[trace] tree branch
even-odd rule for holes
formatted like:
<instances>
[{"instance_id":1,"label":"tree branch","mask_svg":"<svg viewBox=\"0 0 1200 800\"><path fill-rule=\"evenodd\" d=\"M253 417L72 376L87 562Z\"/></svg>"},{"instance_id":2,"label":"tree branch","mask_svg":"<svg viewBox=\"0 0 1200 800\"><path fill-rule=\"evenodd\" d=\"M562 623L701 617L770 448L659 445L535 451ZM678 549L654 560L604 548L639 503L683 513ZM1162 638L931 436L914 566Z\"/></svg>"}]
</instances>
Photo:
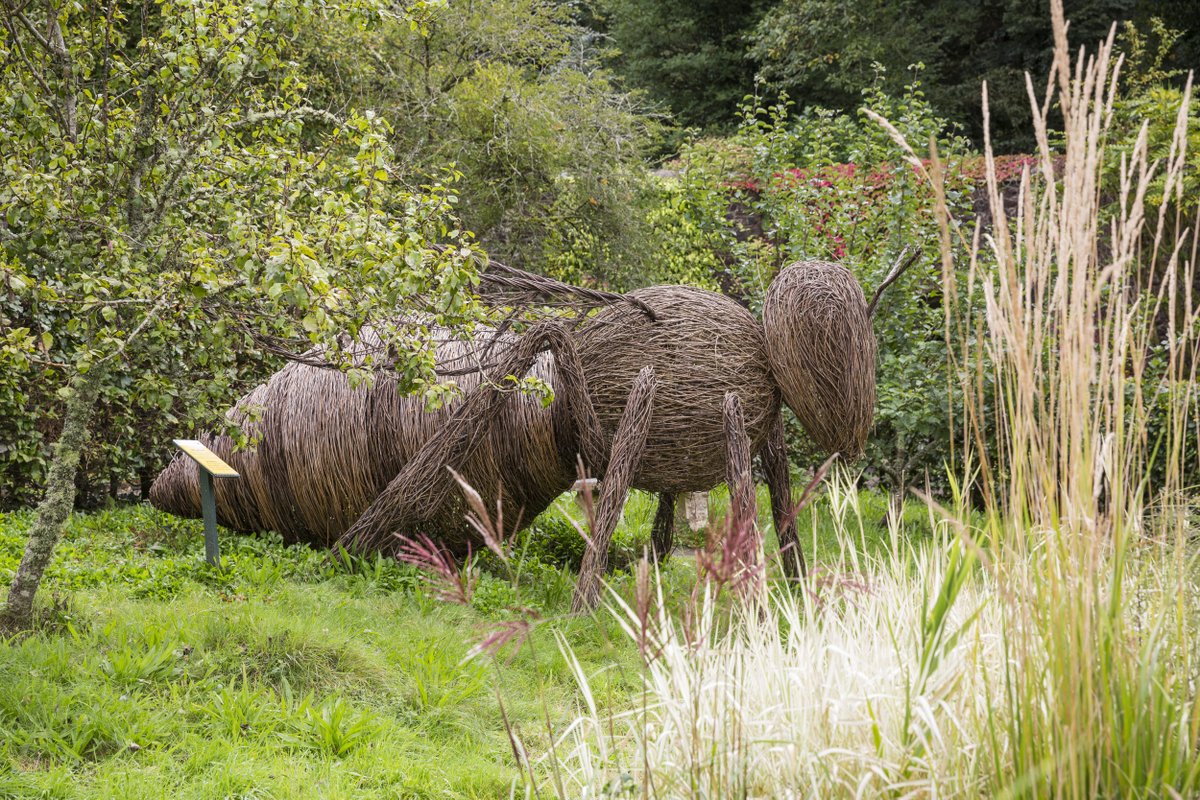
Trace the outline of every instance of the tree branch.
<instances>
[{"instance_id":1,"label":"tree branch","mask_svg":"<svg viewBox=\"0 0 1200 800\"><path fill-rule=\"evenodd\" d=\"M45 39L24 13L22 9L11 16L21 23L43 50L53 57L58 55L57 51L52 47L50 42Z\"/></svg>"},{"instance_id":2,"label":"tree branch","mask_svg":"<svg viewBox=\"0 0 1200 800\"><path fill-rule=\"evenodd\" d=\"M69 140L73 143L77 141L77 123L74 67L58 19L56 9L50 8L49 41L50 51L59 68L63 85L62 90L63 112L65 132Z\"/></svg>"},{"instance_id":3,"label":"tree branch","mask_svg":"<svg viewBox=\"0 0 1200 800\"><path fill-rule=\"evenodd\" d=\"M164 292L150 311L148 311L138 326L125 337L114 352L100 359L96 364L104 364L117 359L124 353L130 343L134 341L159 314L167 303L170 292Z\"/></svg>"},{"instance_id":4,"label":"tree branch","mask_svg":"<svg viewBox=\"0 0 1200 800\"><path fill-rule=\"evenodd\" d=\"M920 255L920 251L913 252L909 257L909 247L904 247L888 275L878 286L868 306L868 317L873 317L880 299L884 291L901 277L917 260Z\"/></svg>"}]
</instances>

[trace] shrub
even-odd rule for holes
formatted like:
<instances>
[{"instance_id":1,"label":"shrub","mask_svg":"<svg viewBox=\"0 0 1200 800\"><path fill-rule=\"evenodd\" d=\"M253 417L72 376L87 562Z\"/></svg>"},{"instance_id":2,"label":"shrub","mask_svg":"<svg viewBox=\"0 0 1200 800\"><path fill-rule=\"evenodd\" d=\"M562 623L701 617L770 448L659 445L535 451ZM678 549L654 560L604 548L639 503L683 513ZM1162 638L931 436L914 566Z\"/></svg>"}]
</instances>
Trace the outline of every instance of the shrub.
<instances>
[{"instance_id":1,"label":"shrub","mask_svg":"<svg viewBox=\"0 0 1200 800\"><path fill-rule=\"evenodd\" d=\"M577 571L581 563L586 547L586 543L570 519L560 512L552 510L539 516L529 528L522 534L523 540L517 547L518 551L547 564L555 565Z\"/></svg>"}]
</instances>

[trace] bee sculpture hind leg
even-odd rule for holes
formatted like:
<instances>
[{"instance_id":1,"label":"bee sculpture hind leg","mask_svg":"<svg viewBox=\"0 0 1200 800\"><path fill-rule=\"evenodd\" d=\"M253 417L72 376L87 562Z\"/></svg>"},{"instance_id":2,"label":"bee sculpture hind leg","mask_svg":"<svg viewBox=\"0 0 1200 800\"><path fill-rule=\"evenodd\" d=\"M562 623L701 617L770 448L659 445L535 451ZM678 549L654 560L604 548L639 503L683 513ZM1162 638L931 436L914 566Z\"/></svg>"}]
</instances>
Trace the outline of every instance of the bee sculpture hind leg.
<instances>
[{"instance_id":1,"label":"bee sculpture hind leg","mask_svg":"<svg viewBox=\"0 0 1200 800\"><path fill-rule=\"evenodd\" d=\"M657 562L664 559L672 552L677 496L670 492L659 492L656 513L652 529L651 546L653 557Z\"/></svg>"},{"instance_id":2,"label":"bee sculpture hind leg","mask_svg":"<svg viewBox=\"0 0 1200 800\"><path fill-rule=\"evenodd\" d=\"M790 473L783 418L781 413L776 416L769 433L767 443L761 454L761 460L770 496L772 515L784 572L788 578L795 579L807 575L807 567L803 551L798 540L795 514L792 505Z\"/></svg>"},{"instance_id":3,"label":"bee sculpture hind leg","mask_svg":"<svg viewBox=\"0 0 1200 800\"><path fill-rule=\"evenodd\" d=\"M644 452L657 384L653 368L649 366L642 369L634 382L613 439L612 450L601 483L601 492L596 508L595 521L582 562L578 581L572 604L573 611L586 611L595 608L600 599L601 579L607 565L608 548L632 481Z\"/></svg>"},{"instance_id":4,"label":"bee sculpture hind leg","mask_svg":"<svg viewBox=\"0 0 1200 800\"><path fill-rule=\"evenodd\" d=\"M753 480L751 470L750 442L746 431L743 411L739 396L733 392L727 392L724 399L723 417L726 446L726 460L727 482L730 494L730 509L731 521L735 524L753 524L756 516Z\"/></svg>"},{"instance_id":5,"label":"bee sculpture hind leg","mask_svg":"<svg viewBox=\"0 0 1200 800\"><path fill-rule=\"evenodd\" d=\"M502 386L509 375L523 376L531 369L540 353L548 349L555 357L555 401L567 405L566 413L556 415L555 435L563 462L574 465L577 452L590 470L603 470L607 460L602 431L584 380L579 356L569 332L558 322L536 324L511 347L504 351L478 388L472 390L440 429L426 442L341 538L342 544L354 550L388 550L395 534L416 530L438 515L458 489L447 467L459 468L486 439L493 422L510 399L511 391Z\"/></svg>"}]
</instances>

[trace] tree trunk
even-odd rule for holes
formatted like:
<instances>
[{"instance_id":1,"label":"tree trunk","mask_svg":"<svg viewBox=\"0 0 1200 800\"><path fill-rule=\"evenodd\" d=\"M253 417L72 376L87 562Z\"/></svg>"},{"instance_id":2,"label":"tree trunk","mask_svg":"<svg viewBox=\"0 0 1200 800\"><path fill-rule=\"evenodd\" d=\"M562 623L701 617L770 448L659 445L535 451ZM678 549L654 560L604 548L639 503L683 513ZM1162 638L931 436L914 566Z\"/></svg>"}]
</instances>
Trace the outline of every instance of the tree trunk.
<instances>
[{"instance_id":1,"label":"tree trunk","mask_svg":"<svg viewBox=\"0 0 1200 800\"><path fill-rule=\"evenodd\" d=\"M31 628L35 594L74 504L76 492L75 481L82 448L87 440L89 424L95 405L101 381L100 368L95 366L90 372L76 375L71 382L63 420L63 427L55 449L46 483L46 490L29 534L26 548L10 587L7 604L0 616L0 627L12 631Z\"/></svg>"}]
</instances>

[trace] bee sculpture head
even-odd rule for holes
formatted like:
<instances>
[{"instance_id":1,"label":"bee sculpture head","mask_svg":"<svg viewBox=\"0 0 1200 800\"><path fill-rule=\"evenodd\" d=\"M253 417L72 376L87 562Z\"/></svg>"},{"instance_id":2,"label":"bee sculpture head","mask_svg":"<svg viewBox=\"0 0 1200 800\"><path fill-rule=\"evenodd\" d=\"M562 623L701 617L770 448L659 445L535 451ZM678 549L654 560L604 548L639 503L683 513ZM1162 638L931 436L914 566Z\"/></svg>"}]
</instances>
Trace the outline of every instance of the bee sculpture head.
<instances>
[{"instance_id":1,"label":"bee sculpture head","mask_svg":"<svg viewBox=\"0 0 1200 800\"><path fill-rule=\"evenodd\" d=\"M781 270L768 289L762 310L770 366L786 403L818 446L847 460L862 454L874 413L876 342L871 325L871 314L862 289L851 272L838 264L816 261L795 263Z\"/></svg>"}]
</instances>

